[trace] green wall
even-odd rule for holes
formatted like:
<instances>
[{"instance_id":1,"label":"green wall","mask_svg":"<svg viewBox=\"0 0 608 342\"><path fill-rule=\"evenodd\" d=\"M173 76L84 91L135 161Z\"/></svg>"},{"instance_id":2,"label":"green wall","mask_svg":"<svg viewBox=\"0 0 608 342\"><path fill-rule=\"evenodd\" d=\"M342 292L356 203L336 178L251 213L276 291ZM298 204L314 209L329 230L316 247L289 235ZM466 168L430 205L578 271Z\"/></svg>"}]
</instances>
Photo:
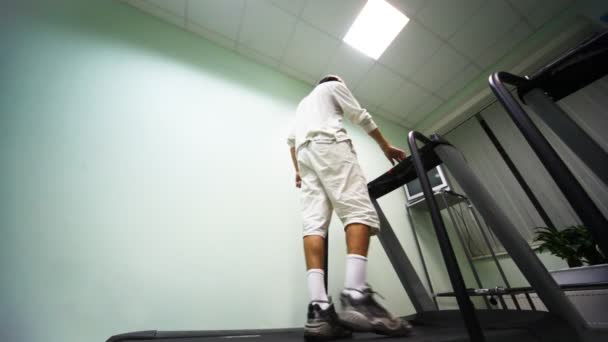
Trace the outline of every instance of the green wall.
<instances>
[{"instance_id":1,"label":"green wall","mask_svg":"<svg viewBox=\"0 0 608 342\"><path fill-rule=\"evenodd\" d=\"M115 1L88 2L65 0L50 2L14 2L4 5L0 35L3 48L0 66L3 84L0 94L1 223L0 258L2 277L0 296L0 341L100 341L115 333L138 330L275 328L301 326L305 320L306 294L298 198L285 139L287 127L297 102L311 87ZM373 241L370 257L370 282L389 299L385 304L398 315L414 312L377 241ZM363 169L371 180L390 166L374 143L360 130L349 126ZM343 234L338 220L334 218L331 235L330 290L335 296L343 283L344 249ZM395 192L380 201L407 250L414 250L403 208L403 193ZM377 118L388 138L404 146L406 129Z\"/></svg>"}]
</instances>

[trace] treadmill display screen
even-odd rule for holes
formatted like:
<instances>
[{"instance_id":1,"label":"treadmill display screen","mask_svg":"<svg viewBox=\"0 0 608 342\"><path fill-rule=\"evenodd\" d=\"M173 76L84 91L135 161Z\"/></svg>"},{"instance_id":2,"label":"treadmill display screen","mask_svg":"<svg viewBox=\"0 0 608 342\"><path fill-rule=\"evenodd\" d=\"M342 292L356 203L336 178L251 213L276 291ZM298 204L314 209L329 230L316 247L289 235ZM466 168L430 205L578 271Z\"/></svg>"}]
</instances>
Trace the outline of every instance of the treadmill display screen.
<instances>
[{"instance_id":1,"label":"treadmill display screen","mask_svg":"<svg viewBox=\"0 0 608 342\"><path fill-rule=\"evenodd\" d=\"M438 188L447 187L447 183L443 174L438 167L432 169L427 172L431 187L435 190ZM416 179L406 184L406 189L408 202L419 199L423 196L421 185L419 179Z\"/></svg>"}]
</instances>

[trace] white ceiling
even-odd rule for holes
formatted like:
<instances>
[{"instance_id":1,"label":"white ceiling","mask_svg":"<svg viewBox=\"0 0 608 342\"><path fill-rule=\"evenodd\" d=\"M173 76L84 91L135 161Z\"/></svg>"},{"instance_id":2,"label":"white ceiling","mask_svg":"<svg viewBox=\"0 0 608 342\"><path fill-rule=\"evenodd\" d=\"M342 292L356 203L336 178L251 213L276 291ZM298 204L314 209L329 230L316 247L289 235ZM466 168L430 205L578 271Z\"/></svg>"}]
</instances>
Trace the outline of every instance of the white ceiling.
<instances>
[{"instance_id":1,"label":"white ceiling","mask_svg":"<svg viewBox=\"0 0 608 342\"><path fill-rule=\"evenodd\" d=\"M412 19L379 59L374 61L342 42L343 37L367 0L124 0L135 7L235 51L260 63L270 66L307 83L314 84L325 74L332 73L340 75L364 106L371 112L385 117L408 127L414 127L430 113L444 103L489 67L563 10L575 0L387 0Z\"/></svg>"}]
</instances>

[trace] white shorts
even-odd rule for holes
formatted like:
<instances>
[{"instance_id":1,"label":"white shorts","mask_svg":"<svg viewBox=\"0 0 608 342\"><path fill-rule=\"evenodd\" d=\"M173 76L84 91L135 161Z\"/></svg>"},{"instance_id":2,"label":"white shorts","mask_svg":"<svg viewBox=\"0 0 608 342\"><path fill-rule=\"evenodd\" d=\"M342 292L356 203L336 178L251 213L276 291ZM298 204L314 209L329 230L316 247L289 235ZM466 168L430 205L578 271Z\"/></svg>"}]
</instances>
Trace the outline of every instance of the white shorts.
<instances>
[{"instance_id":1,"label":"white shorts","mask_svg":"<svg viewBox=\"0 0 608 342\"><path fill-rule=\"evenodd\" d=\"M298 152L298 163L302 180L301 197L304 236L313 235L326 236L332 214L333 208L345 227L353 222L368 225L373 236L379 231L379 220L368 193L367 182L358 163L356 155L350 141L337 142L333 141L311 141L302 146Z\"/></svg>"}]
</instances>

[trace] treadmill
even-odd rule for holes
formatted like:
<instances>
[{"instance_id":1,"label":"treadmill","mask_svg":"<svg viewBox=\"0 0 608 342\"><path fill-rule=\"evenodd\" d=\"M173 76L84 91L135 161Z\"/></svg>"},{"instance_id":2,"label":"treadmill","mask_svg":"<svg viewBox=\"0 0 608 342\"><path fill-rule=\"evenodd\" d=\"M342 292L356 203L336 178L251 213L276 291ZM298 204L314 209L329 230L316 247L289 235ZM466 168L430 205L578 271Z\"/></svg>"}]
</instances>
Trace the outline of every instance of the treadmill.
<instances>
[{"instance_id":1,"label":"treadmill","mask_svg":"<svg viewBox=\"0 0 608 342\"><path fill-rule=\"evenodd\" d=\"M388 337L372 334L353 333L353 340L452 342L505 342L509 341L526 342L572 342L576 341L595 342L608 340L608 329L591 328L566 296L510 220L498 206L490 194L483 186L466 163L462 154L448 142L438 135L433 135L430 139L412 130L407 139L413 154L368 184L370 196L379 216L381 228L378 238L414 307L416 314L404 317L413 324L413 335L406 337ZM483 217L547 308L549 312L541 311L476 309L470 299L475 293L467 290L426 172L440 164L444 164ZM448 273L458 304L459 310L439 310L424 286L377 201L381 197L417 178L419 178ZM207 331L144 331L115 335L109 338L107 342L159 341L168 342L201 342L224 341L231 339L262 341L303 341L303 328L291 329ZM424 144L419 149L418 142Z\"/></svg>"},{"instance_id":2,"label":"treadmill","mask_svg":"<svg viewBox=\"0 0 608 342\"><path fill-rule=\"evenodd\" d=\"M582 222L591 232L604 255L608 255L608 220L602 213L567 166L540 131L523 108L513 96L507 86L514 87L521 102L532 108L537 115L559 138L604 184L608 187L608 153L590 136L564 111L555 102L571 94L608 74L608 29L591 37L565 53L530 76L522 77L506 72L496 72L489 77L489 84L491 89L570 204Z\"/></svg>"}]
</instances>

